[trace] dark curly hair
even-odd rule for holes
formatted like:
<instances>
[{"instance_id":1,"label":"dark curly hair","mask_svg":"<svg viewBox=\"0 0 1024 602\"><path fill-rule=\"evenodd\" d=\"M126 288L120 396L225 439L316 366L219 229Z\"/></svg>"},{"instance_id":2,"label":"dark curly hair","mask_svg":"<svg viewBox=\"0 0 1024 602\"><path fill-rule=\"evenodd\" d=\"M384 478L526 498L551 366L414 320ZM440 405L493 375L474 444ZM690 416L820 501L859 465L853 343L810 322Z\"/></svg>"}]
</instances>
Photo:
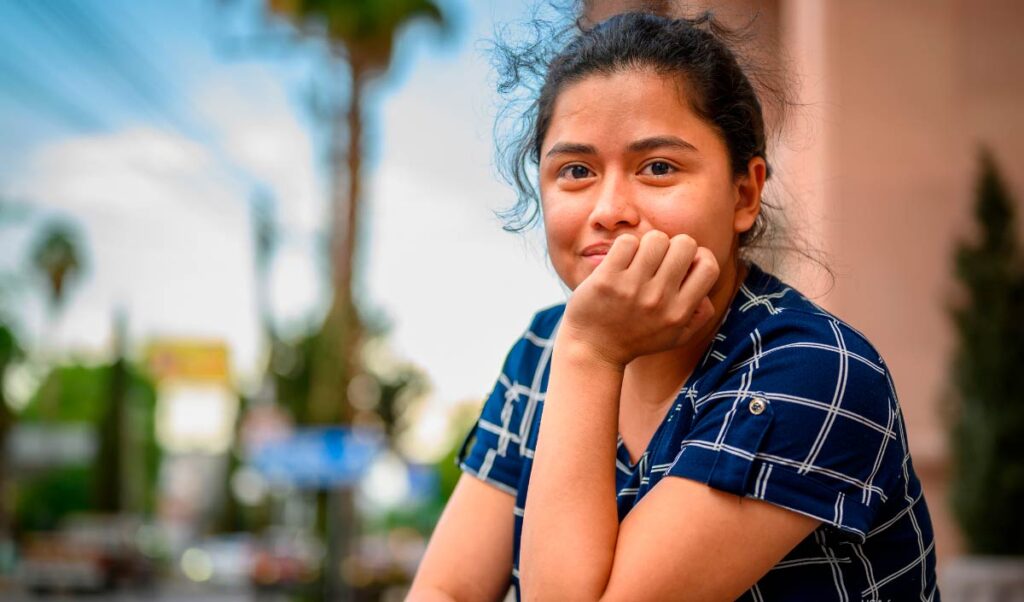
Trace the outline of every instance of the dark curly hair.
<instances>
[{"instance_id":1,"label":"dark curly hair","mask_svg":"<svg viewBox=\"0 0 1024 602\"><path fill-rule=\"evenodd\" d=\"M735 174L744 174L751 159L759 156L769 164L768 177L772 172L767 150L769 136L758 91L769 96L774 110L781 116L787 103L782 83L770 81L778 75L759 68L754 84L733 49L751 39L750 28L730 29L719 23L709 11L691 18L668 15L670 2L640 2L642 10L618 14L592 25L585 17L589 3L576 1L565 4L550 3L544 7L554 9L555 17L542 18L538 7L528 22L529 30L525 41L509 42L509 29L498 32L493 50L498 77L498 90L507 101L495 125L497 162L500 173L517 191L516 205L498 214L507 231L522 231L539 222L540 202L536 181L541 145L550 125L554 104L560 92L567 86L594 74L606 75L629 69L651 69L658 73L678 77L686 83L687 99L693 111L723 137ZM763 200L762 211L752 228L740 236L740 248L759 246L775 232L772 203ZM572 11L576 18L566 19L566 11Z\"/></svg>"}]
</instances>

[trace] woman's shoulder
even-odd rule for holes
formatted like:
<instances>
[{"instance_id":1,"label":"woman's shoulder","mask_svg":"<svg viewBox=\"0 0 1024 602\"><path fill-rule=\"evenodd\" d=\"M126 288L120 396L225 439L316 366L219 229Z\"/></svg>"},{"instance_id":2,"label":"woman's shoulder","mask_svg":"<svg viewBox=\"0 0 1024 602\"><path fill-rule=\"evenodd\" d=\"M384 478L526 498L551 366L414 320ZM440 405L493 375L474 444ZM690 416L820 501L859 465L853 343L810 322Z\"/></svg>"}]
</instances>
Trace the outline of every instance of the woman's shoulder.
<instances>
[{"instance_id":1,"label":"woman's shoulder","mask_svg":"<svg viewBox=\"0 0 1024 602\"><path fill-rule=\"evenodd\" d=\"M740 334L755 341L770 340L793 352L830 352L864 361L885 372L885 363L879 351L864 333L839 316L825 309L779 278L752 265L751 270L740 289L730 311L751 315L739 317L730 335L735 338Z\"/></svg>"},{"instance_id":2,"label":"woman's shoulder","mask_svg":"<svg viewBox=\"0 0 1024 602\"><path fill-rule=\"evenodd\" d=\"M534 313L529 326L524 335L531 334L534 336L548 339L552 338L564 313L566 305L565 303L560 303L542 309Z\"/></svg>"},{"instance_id":3,"label":"woman's shoulder","mask_svg":"<svg viewBox=\"0 0 1024 602\"><path fill-rule=\"evenodd\" d=\"M550 355L558 325L564 312L565 304L563 303L541 309L533 314L528 325L514 342L508 353L503 369L504 376L511 381L522 379L532 380L532 376L538 369L542 369Z\"/></svg>"},{"instance_id":4,"label":"woman's shoulder","mask_svg":"<svg viewBox=\"0 0 1024 602\"><path fill-rule=\"evenodd\" d=\"M889 370L880 352L863 333L776 278L759 270L752 278L748 277L733 303L728 316L710 355L721 362L719 369L710 371L705 386L716 390L740 387L784 402L778 409L784 413L804 407L842 407L844 413L885 426L891 413L898 413L898 400Z\"/></svg>"}]
</instances>

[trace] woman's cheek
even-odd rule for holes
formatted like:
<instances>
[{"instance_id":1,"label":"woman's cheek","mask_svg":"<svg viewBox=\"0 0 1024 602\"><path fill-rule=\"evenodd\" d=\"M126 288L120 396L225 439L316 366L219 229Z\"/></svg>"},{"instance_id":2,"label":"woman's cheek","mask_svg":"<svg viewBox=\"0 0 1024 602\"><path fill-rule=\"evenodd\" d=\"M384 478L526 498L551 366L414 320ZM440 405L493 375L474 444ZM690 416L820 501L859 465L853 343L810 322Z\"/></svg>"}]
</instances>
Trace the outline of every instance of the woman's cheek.
<instances>
[{"instance_id":1,"label":"woman's cheek","mask_svg":"<svg viewBox=\"0 0 1024 602\"><path fill-rule=\"evenodd\" d=\"M544 206L544 223L549 245L560 247L571 244L580 227L581 218L578 211L574 211L571 206L565 203L551 202ZM585 221L585 215L582 219Z\"/></svg>"}]
</instances>

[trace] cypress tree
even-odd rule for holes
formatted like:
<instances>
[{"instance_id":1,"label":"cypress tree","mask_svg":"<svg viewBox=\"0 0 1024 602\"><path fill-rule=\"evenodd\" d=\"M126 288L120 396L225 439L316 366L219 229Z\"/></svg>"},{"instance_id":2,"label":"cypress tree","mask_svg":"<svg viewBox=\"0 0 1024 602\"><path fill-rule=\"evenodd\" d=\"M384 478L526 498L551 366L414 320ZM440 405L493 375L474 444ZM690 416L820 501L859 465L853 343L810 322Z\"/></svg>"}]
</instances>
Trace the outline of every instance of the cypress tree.
<instances>
[{"instance_id":1,"label":"cypress tree","mask_svg":"<svg viewBox=\"0 0 1024 602\"><path fill-rule=\"evenodd\" d=\"M964 295L952 312L957 339L952 372L956 417L951 436L954 470L951 507L962 528L969 551L978 555L1024 555L1024 522L1020 514L1024 506L1024 387L1019 379L1024 375L1024 265L1017 237L1013 202L990 153L982 151L974 214L979 233L975 242L959 244L955 254L956 275Z\"/></svg>"}]
</instances>

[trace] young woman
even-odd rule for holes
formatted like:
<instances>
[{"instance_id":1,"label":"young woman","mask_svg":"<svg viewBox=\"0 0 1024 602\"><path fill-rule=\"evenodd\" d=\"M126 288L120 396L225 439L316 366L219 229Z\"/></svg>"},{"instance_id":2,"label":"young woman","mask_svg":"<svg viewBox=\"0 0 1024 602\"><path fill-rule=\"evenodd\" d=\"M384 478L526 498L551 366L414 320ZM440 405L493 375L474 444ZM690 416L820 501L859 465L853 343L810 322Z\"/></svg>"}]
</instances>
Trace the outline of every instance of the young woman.
<instances>
[{"instance_id":1,"label":"young woman","mask_svg":"<svg viewBox=\"0 0 1024 602\"><path fill-rule=\"evenodd\" d=\"M769 171L761 103L733 54L704 19L694 21L633 12L613 17L574 38L548 65L524 159L537 162L542 215L551 263L572 294L569 303L539 312L512 351L460 458L464 473L436 529L409 596L411 600L499 600L512 582L520 598L532 600L937 600L934 547L929 515L908 452L905 428L887 366L864 336L744 258L744 251L764 230L761 195Z\"/></svg>"}]
</instances>

